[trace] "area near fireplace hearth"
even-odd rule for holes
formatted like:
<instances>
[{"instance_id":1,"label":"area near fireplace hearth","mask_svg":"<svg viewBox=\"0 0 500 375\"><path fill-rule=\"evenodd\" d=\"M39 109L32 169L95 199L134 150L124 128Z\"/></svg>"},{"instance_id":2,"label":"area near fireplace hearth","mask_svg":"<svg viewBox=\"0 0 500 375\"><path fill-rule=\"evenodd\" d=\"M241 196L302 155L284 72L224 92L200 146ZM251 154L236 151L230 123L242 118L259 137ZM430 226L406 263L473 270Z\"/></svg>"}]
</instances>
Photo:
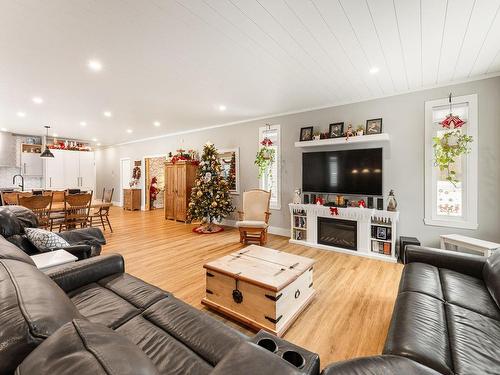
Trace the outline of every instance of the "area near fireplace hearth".
<instances>
[{"instance_id":1,"label":"area near fireplace hearth","mask_svg":"<svg viewBox=\"0 0 500 375\"><path fill-rule=\"evenodd\" d=\"M365 208L353 207L338 207L334 215L329 207L315 204L289 204L291 219L291 233L290 242L314 247L322 249L335 251L393 262L397 261L396 243L397 231L397 225L399 218L399 212L395 212Z\"/></svg>"}]
</instances>

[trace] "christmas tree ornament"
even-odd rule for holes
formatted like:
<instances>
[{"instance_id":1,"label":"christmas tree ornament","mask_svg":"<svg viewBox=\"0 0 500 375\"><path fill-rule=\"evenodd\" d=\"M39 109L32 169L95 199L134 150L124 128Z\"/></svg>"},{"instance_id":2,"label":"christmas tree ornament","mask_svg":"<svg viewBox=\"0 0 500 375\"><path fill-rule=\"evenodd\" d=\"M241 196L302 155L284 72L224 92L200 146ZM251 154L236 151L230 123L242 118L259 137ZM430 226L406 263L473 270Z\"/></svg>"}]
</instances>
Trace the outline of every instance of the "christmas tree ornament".
<instances>
[{"instance_id":1,"label":"christmas tree ornament","mask_svg":"<svg viewBox=\"0 0 500 375\"><path fill-rule=\"evenodd\" d=\"M453 115L452 106L452 93L450 93L449 96L449 100L450 112L443 121L440 122L440 124L443 128L450 129L454 129L462 127L462 126L467 122L463 120L457 115Z\"/></svg>"}]
</instances>

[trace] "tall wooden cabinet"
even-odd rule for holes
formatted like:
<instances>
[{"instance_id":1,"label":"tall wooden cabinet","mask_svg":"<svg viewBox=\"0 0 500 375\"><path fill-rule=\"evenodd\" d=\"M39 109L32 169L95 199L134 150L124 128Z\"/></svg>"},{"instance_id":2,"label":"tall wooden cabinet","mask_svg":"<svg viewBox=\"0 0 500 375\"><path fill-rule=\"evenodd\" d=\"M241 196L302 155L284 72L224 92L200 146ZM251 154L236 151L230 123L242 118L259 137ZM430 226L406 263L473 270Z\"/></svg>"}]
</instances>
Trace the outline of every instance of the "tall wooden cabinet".
<instances>
[{"instance_id":1,"label":"tall wooden cabinet","mask_svg":"<svg viewBox=\"0 0 500 375\"><path fill-rule=\"evenodd\" d=\"M178 161L174 164L170 163L165 163L165 197L164 202L165 218L182 221L186 221L187 217L187 211L192 187L193 187L196 176L197 166L189 162L182 161Z\"/></svg>"}]
</instances>

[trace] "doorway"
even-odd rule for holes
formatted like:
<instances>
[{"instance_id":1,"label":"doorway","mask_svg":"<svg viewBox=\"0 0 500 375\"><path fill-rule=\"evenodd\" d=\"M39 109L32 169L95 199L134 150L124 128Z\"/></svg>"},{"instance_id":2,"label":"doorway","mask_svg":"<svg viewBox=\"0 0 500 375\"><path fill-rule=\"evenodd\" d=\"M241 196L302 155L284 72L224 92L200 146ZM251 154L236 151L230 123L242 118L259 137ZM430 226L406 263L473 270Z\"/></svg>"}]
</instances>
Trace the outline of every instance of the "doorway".
<instances>
[{"instance_id":1,"label":"doorway","mask_svg":"<svg viewBox=\"0 0 500 375\"><path fill-rule=\"evenodd\" d=\"M150 156L144 157L145 175L145 179L144 183L145 189L145 210L159 209L164 207L164 190L165 186L164 173L166 155L159 155L155 156Z\"/></svg>"},{"instance_id":2,"label":"doorway","mask_svg":"<svg viewBox=\"0 0 500 375\"><path fill-rule=\"evenodd\" d=\"M120 203L122 207L123 205L123 190L129 188L129 183L131 179L131 159L129 158L121 158L120 161Z\"/></svg>"}]
</instances>

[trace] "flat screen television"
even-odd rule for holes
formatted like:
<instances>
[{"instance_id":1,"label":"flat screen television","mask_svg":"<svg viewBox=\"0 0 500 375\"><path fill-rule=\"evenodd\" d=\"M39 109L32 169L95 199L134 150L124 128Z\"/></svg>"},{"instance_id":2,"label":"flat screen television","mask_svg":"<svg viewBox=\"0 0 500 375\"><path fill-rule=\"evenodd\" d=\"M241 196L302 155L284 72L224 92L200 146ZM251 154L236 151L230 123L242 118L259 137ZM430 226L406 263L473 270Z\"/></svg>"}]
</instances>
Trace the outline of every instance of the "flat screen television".
<instances>
[{"instance_id":1,"label":"flat screen television","mask_svg":"<svg viewBox=\"0 0 500 375\"><path fill-rule=\"evenodd\" d=\"M302 160L302 188L304 192L319 193L330 193L350 195L377 196L382 196L382 148L319 152L303 153Z\"/></svg>"}]
</instances>

